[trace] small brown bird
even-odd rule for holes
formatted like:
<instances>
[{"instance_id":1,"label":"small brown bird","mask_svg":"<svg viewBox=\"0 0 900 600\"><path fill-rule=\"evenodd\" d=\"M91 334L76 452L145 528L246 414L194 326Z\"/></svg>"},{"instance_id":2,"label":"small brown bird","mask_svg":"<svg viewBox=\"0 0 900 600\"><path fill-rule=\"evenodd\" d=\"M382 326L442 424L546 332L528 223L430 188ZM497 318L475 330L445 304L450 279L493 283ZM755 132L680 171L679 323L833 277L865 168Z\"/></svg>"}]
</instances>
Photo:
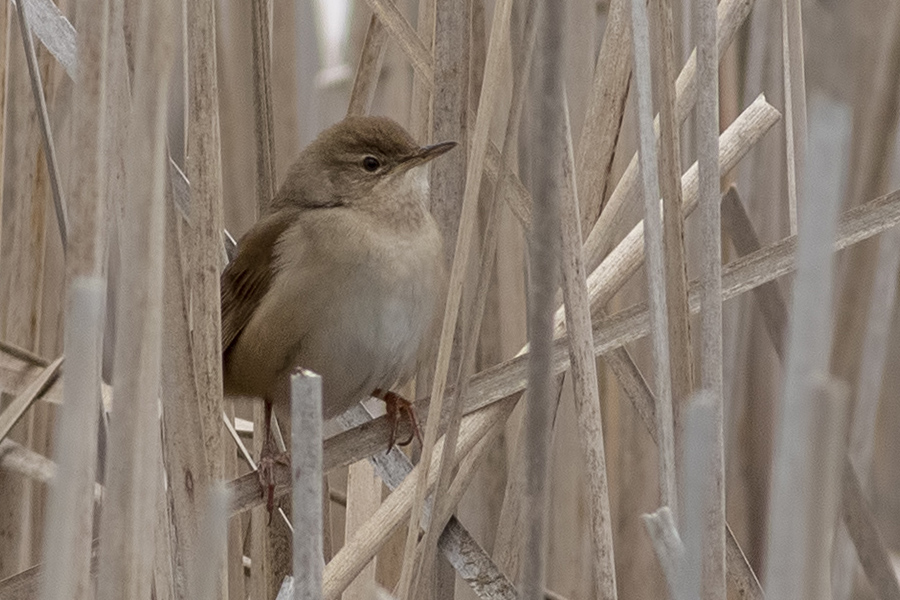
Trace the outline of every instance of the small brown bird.
<instances>
[{"instance_id":1,"label":"small brown bird","mask_svg":"<svg viewBox=\"0 0 900 600\"><path fill-rule=\"evenodd\" d=\"M436 223L426 208L429 188L426 163L456 146L455 141L421 147L398 123L382 117L349 117L323 132L301 153L272 202L271 211L240 239L235 257L221 276L224 387L226 394L265 398L268 430L272 400L279 397L278 386L284 386L291 370L299 366L318 372L323 378L323 412L326 419L339 415L356 402L373 395L386 401L396 420L403 409L415 423L408 402L387 390L411 377L422 341L432 332L445 281L442 242ZM267 430L264 460L276 454L271 435Z\"/></svg>"}]
</instances>

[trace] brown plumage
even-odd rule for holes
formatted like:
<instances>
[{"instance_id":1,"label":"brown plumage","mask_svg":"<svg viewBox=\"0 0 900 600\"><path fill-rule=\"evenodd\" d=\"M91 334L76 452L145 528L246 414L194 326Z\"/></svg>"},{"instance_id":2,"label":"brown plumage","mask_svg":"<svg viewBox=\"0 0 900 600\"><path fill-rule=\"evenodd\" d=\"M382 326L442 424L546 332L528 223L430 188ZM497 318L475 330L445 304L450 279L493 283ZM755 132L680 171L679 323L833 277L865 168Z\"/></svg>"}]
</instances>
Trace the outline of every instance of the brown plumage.
<instances>
[{"instance_id":1,"label":"brown plumage","mask_svg":"<svg viewBox=\"0 0 900 600\"><path fill-rule=\"evenodd\" d=\"M239 241L237 254L221 276L224 383L226 394L272 398L276 388L297 365L311 369L323 376L323 413L328 419L379 389L386 390L411 376L422 341L432 332L445 281L440 234L425 206L428 195L427 170L420 166L453 147L454 142L421 148L404 129L390 119L375 117L348 118L320 134L299 156L271 204L271 210Z\"/></svg>"}]
</instances>

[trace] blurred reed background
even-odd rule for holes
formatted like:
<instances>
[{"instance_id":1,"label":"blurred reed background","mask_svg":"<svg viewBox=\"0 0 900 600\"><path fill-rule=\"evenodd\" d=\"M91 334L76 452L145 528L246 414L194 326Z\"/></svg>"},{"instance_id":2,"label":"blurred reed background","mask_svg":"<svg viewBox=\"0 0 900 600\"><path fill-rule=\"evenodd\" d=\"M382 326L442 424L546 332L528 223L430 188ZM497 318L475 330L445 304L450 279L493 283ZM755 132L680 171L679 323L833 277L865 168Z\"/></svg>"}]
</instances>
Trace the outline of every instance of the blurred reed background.
<instances>
[{"instance_id":1,"label":"blurred reed background","mask_svg":"<svg viewBox=\"0 0 900 600\"><path fill-rule=\"evenodd\" d=\"M468 148L432 165L432 209L444 233L448 267L456 260L462 288L455 339L436 340L407 395L429 396L433 374L450 373L443 414L459 444L442 469L432 432L423 431L440 495L430 510L445 528L407 542L406 523L429 524L409 472L420 451L384 453L388 425L359 410L325 426L323 505L302 516L325 519L321 539L294 541L324 551L325 571L298 573L297 597L375 598L377 585L402 597L495 598L560 598L809 598L900 598L900 369L900 313L894 309L900 256L900 157L897 128L900 57L900 4L886 0L695 0L438 0L163 0L1 0L0 16L0 598L276 598L292 568L289 496L270 520L248 462L260 456L261 407L221 399L218 274L225 262L222 227L236 239L247 230L301 148L346 113L390 115L424 143L452 138ZM529 270L528 236L557 239L561 311L555 315L555 343L541 383L526 379L527 288L554 282ZM545 488L525 475L542 456L550 463ZM523 433L553 426L549 449ZM549 406L550 424L524 405L539 401ZM433 366L440 344L451 349L449 364ZM288 490L292 474L278 471L279 494ZM419 422L438 422L420 402ZM544 535L545 553L528 548Z\"/></svg>"}]
</instances>

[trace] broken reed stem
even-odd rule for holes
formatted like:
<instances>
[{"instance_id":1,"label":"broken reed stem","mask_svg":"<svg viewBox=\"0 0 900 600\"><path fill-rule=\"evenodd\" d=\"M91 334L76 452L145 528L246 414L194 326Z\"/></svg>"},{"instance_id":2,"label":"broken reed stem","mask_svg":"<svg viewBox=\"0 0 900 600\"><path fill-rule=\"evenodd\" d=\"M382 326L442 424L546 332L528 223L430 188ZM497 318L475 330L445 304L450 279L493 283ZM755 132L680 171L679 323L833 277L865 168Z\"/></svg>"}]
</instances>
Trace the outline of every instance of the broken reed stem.
<instances>
[{"instance_id":1,"label":"broken reed stem","mask_svg":"<svg viewBox=\"0 0 900 600\"><path fill-rule=\"evenodd\" d=\"M38 62L23 0L19 0L16 7L29 75L41 132L57 223L64 255L68 248L69 221L67 207L62 191L55 146ZM89 96L99 101L104 82L101 72L82 67L81 74L89 80L81 85L85 97L79 96L75 116L83 119L76 121L76 139L91 145L85 148L85 161L98 161L101 147L97 141L102 133L103 119L95 115L85 114L82 104ZM92 256L95 252L96 239L82 237L79 250L85 254L76 258L69 268L72 273L80 273L78 263L94 260L89 265L99 267L99 260ZM88 57L95 60L102 58L105 64L106 37L105 32L105 12L97 12L96 17L100 20L91 27L94 32L98 26L104 30L95 47L85 46L83 50L89 52ZM81 201L82 210L87 209L87 214L79 215L88 219L90 229L95 222L86 201ZM84 136L84 127L97 124L93 141ZM98 186L102 178L92 169L88 174L81 175L90 181L96 178ZM86 182L76 182L79 189ZM100 232L91 230L95 237ZM86 164L89 170L92 164Z\"/></svg>"},{"instance_id":2,"label":"broken reed stem","mask_svg":"<svg viewBox=\"0 0 900 600\"><path fill-rule=\"evenodd\" d=\"M41 600L85 600L92 597L92 583L90 579L90 564L95 493L100 372L101 359L99 341L104 321L105 291L104 281L98 277L75 277L69 286L65 346L71 357L64 378L64 399L55 427L53 442L56 464L55 475L51 483L49 509L43 532L43 573L40 596Z\"/></svg>"},{"instance_id":3,"label":"broken reed stem","mask_svg":"<svg viewBox=\"0 0 900 600\"><path fill-rule=\"evenodd\" d=\"M122 270L117 310L116 367L113 377L115 416L111 423L107 469L107 494L101 515L101 558L97 597L103 600L144 597L149 593L154 553L154 541L148 542L146 533L156 525L155 512L158 486L162 483L158 453L159 417L159 382L160 378L165 199L166 113L169 76L175 49L173 36L174 2L139 6L135 28L135 74L126 155L126 202L121 236Z\"/></svg>"},{"instance_id":4,"label":"broken reed stem","mask_svg":"<svg viewBox=\"0 0 900 600\"><path fill-rule=\"evenodd\" d=\"M641 517L652 542L656 556L665 576L670 598L674 600L688 600L680 596L680 583L685 567L685 548L679 535L673 514L669 507L664 506L652 514L643 514Z\"/></svg>"},{"instance_id":5,"label":"broken reed stem","mask_svg":"<svg viewBox=\"0 0 900 600\"><path fill-rule=\"evenodd\" d=\"M374 13L370 19L352 88L347 112L347 116L360 116L369 114L373 102L389 36L387 30Z\"/></svg>"},{"instance_id":6,"label":"broken reed stem","mask_svg":"<svg viewBox=\"0 0 900 600\"><path fill-rule=\"evenodd\" d=\"M599 388L595 359L592 350L590 305L586 283L586 274L582 252L581 225L568 106L565 101L565 192L561 196L561 264L563 295L566 313L570 358L579 437L588 483L588 500L590 507L590 529L593 557L592 576L598 598L615 600L617 596L613 540Z\"/></svg>"},{"instance_id":7,"label":"broken reed stem","mask_svg":"<svg viewBox=\"0 0 900 600\"><path fill-rule=\"evenodd\" d=\"M438 432L437 427L441 411L453 344L462 296L462 287L465 281L477 216L477 204L493 114L497 104L496 99L502 77L501 72L505 51L508 47L510 0L501 0L496 9L492 25L484 77L485 84L482 89L467 168L462 208L447 292L447 297L431 393L432 403L429 409L429 415L435 415L426 425L421 462L427 473ZM420 518L425 498L425 483L428 477L423 477L417 490L416 503L411 515L398 594L401 599L408 599L414 574L415 564L414 558Z\"/></svg>"},{"instance_id":8,"label":"broken reed stem","mask_svg":"<svg viewBox=\"0 0 900 600\"><path fill-rule=\"evenodd\" d=\"M294 600L316 600L322 598L323 542L322 486L322 378L316 374L302 369L291 374L291 453L293 480L293 548Z\"/></svg>"},{"instance_id":9,"label":"broken reed stem","mask_svg":"<svg viewBox=\"0 0 900 600\"><path fill-rule=\"evenodd\" d=\"M535 87L539 96L531 142L533 151L532 172L535 192L533 196L533 224L528 244L528 252L530 269L528 313L529 350L528 371L528 400L525 410L525 462L526 468L525 509L530 518L526 526L522 549L521 596L524 600L537 600L543 597L546 563L546 536L549 502L549 454L554 405L552 363L553 313L558 285L560 224L558 211L564 187L562 161L565 155L562 70L564 63L564 5L543 3L538 6L539 21Z\"/></svg>"},{"instance_id":10,"label":"broken reed stem","mask_svg":"<svg viewBox=\"0 0 900 600\"><path fill-rule=\"evenodd\" d=\"M710 471L711 485L703 487L704 517L702 540L702 584L700 597L706 600L726 600L725 477L722 313L720 175L719 152L719 84L718 80L716 0L699 0L694 6L697 47L697 80L698 94L695 118L698 173L698 201L701 208L700 221L702 253L701 264L701 307L700 374L701 386L710 397L714 410L714 434L712 447L708 449L712 456Z\"/></svg>"},{"instance_id":11,"label":"broken reed stem","mask_svg":"<svg viewBox=\"0 0 900 600\"><path fill-rule=\"evenodd\" d=\"M639 134L639 155L644 213L644 255L646 263L647 284L650 312L655 391L658 440L658 475L661 503L670 507L677 512L677 494L675 476L674 432L671 383L669 328L666 295L666 281L662 218L660 212L656 143L653 127L653 120L649 24L644 0L631 0L633 44L635 58L634 72L636 109ZM680 203L677 207L680 217Z\"/></svg>"}]
</instances>

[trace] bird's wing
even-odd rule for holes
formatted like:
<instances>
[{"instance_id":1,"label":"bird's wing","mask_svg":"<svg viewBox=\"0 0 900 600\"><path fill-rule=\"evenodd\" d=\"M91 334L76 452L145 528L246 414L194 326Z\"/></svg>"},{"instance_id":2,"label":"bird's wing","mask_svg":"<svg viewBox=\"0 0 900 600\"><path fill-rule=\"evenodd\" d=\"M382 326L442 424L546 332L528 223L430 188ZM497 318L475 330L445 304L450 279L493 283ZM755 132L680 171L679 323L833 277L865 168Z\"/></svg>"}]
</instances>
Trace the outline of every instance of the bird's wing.
<instances>
[{"instance_id":1,"label":"bird's wing","mask_svg":"<svg viewBox=\"0 0 900 600\"><path fill-rule=\"evenodd\" d=\"M275 245L278 239L296 219L296 212L283 210L261 219L239 242L236 256L221 275L222 348L223 354L227 352L250 320L269 288L274 276Z\"/></svg>"}]
</instances>

